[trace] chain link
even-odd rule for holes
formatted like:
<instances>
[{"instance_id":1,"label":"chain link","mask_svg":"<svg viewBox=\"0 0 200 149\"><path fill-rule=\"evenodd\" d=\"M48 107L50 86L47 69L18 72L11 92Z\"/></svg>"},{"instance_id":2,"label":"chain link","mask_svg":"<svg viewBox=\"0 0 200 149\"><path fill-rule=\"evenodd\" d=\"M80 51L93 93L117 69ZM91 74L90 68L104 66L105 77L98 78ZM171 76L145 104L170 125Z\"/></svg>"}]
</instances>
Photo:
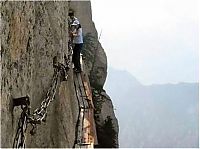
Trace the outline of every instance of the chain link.
<instances>
[{"instance_id":1,"label":"chain link","mask_svg":"<svg viewBox=\"0 0 200 149\"><path fill-rule=\"evenodd\" d=\"M64 65L60 63L57 63L59 64L55 66L54 65L55 69L51 85L48 91L47 90L46 98L41 102L40 107L36 109L33 113L33 114L28 117L28 123L31 123L33 127L31 131L31 134L35 134L36 124L40 124L45 121L46 121L47 111L47 109L51 101L52 102L54 100L56 92L58 87L59 81L60 76L63 76L65 81L67 79L69 67ZM67 62L70 63L70 61Z\"/></svg>"},{"instance_id":2,"label":"chain link","mask_svg":"<svg viewBox=\"0 0 200 149\"><path fill-rule=\"evenodd\" d=\"M30 113L30 103L23 106L22 104L21 106L22 110L23 110L19 119L18 124L17 132L14 139L13 148L25 148L25 135L28 123L29 123L32 125L32 129L30 132L31 135L34 135L36 132L37 124L41 124L42 122L46 121L47 113L47 109L51 101L52 102L54 100L55 96L58 86L60 79L59 81L60 76L64 76L63 80L67 80L69 74L68 74L72 59L72 44L73 46L72 39L68 41L68 48L69 52L67 56L66 55L64 56L65 64L66 65L59 63L56 65L54 65L55 69L54 70L53 78L51 84L51 85L47 92L46 97L41 103L39 107L34 111L32 115Z\"/></svg>"},{"instance_id":3,"label":"chain link","mask_svg":"<svg viewBox=\"0 0 200 149\"><path fill-rule=\"evenodd\" d=\"M14 139L13 148L25 148L25 134L27 127L27 118L30 113L30 107L27 105L24 106L26 107L21 106L22 110L23 110L19 119L18 123L18 127L17 132Z\"/></svg>"},{"instance_id":4,"label":"chain link","mask_svg":"<svg viewBox=\"0 0 200 149\"><path fill-rule=\"evenodd\" d=\"M42 120L44 122L46 119L47 113L47 109L51 101L52 102L54 100L55 96L58 86L60 80L58 79L62 76L67 79L69 67L71 62L72 61L68 60L66 62L66 66L60 63L59 64L54 66L55 68L53 77L50 88L48 90L46 96L46 98L41 102L40 107L37 108L33 113L34 114L30 114L30 106L28 105L21 105L22 110L23 110L19 119L18 124L17 132L14 139L13 148L25 148L25 135L28 123L30 123L32 126L32 130L30 131L31 135L34 135L36 132L37 124L41 124Z\"/></svg>"},{"instance_id":5,"label":"chain link","mask_svg":"<svg viewBox=\"0 0 200 149\"><path fill-rule=\"evenodd\" d=\"M29 121L27 122L35 124L39 124L46 118L47 112L47 107L49 106L50 102L52 102L55 96L56 90L57 90L58 82L59 71L56 70L54 74L53 79L51 85L51 86L47 92L46 97L42 102L41 101L40 107L37 108L33 113L33 114L28 117L29 119Z\"/></svg>"}]
</instances>

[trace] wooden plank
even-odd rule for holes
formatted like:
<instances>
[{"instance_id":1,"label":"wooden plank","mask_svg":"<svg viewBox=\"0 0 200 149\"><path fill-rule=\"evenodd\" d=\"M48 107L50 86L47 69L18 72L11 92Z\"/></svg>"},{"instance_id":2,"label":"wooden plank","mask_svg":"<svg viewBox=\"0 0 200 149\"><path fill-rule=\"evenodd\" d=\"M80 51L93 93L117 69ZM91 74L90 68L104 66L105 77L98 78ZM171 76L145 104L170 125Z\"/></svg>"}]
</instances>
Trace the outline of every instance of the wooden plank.
<instances>
[{"instance_id":1,"label":"wooden plank","mask_svg":"<svg viewBox=\"0 0 200 149\"><path fill-rule=\"evenodd\" d=\"M76 92L77 98L79 105L79 111L80 109L79 114L78 122L77 139L77 144L81 144L82 142L82 138L83 134L82 130L83 126L83 121L84 117L83 119L84 115L83 117L84 113L84 108L83 110L84 106L83 101L82 102L81 95L79 89L78 79L77 78L76 74L74 74L74 84Z\"/></svg>"},{"instance_id":2,"label":"wooden plank","mask_svg":"<svg viewBox=\"0 0 200 149\"><path fill-rule=\"evenodd\" d=\"M85 73L85 69L83 61L81 59L81 65L83 72L79 73L76 73L75 78L74 76L75 80L76 88L78 88L78 94L80 102L86 109L84 109L80 115L80 116L82 119L82 134L81 132L82 137L80 147L89 148L94 148L94 144L98 144L97 137L96 129L95 125L94 116L94 107L93 103L92 94L89 82L88 82L89 80L86 74ZM79 132L81 131L79 127Z\"/></svg>"},{"instance_id":3,"label":"wooden plank","mask_svg":"<svg viewBox=\"0 0 200 149\"><path fill-rule=\"evenodd\" d=\"M83 133L82 142L82 143L86 144L90 143L89 140L90 124L89 119L88 115L89 117L89 112L88 108L89 108L87 100L85 100L86 96L84 87L82 83L82 80L80 76L80 73L78 73L77 75L76 73L79 85L79 87L81 95L82 98L81 98L84 104L84 106L86 109L84 111L83 126L83 130L82 135Z\"/></svg>"},{"instance_id":4,"label":"wooden plank","mask_svg":"<svg viewBox=\"0 0 200 149\"><path fill-rule=\"evenodd\" d=\"M98 144L96 129L96 125L94 119L94 106L92 97L92 93L88 82L87 83L86 75L84 74L82 74L82 78L86 92L87 95L89 99L89 101L88 101L90 105L91 108L92 106L92 109L90 109L90 116L91 130L91 134L93 138L92 137L92 141L95 145Z\"/></svg>"},{"instance_id":5,"label":"wooden plank","mask_svg":"<svg viewBox=\"0 0 200 149\"><path fill-rule=\"evenodd\" d=\"M74 80L76 92L79 103L79 107L84 107L84 105L83 101L81 97L82 96L81 93L79 86L79 84L78 79L76 74L74 72Z\"/></svg>"},{"instance_id":6,"label":"wooden plank","mask_svg":"<svg viewBox=\"0 0 200 149\"><path fill-rule=\"evenodd\" d=\"M80 116L81 121L80 122L79 135L80 133L79 139L80 139L79 143L81 144L82 143L83 133L83 129L84 125L83 127L84 115L84 109L81 109Z\"/></svg>"},{"instance_id":7,"label":"wooden plank","mask_svg":"<svg viewBox=\"0 0 200 149\"><path fill-rule=\"evenodd\" d=\"M83 62L82 66L83 64L83 72L81 74L82 81L85 89L86 95L88 96L89 102L88 100L91 109L88 110L90 110L89 114L90 113L89 117L90 121L89 119L91 125L90 128L90 140L91 144L96 145L98 144L97 134L96 130L96 126L94 118L94 106L92 97L92 93L89 81L89 79L86 73L85 74L84 64Z\"/></svg>"},{"instance_id":8,"label":"wooden plank","mask_svg":"<svg viewBox=\"0 0 200 149\"><path fill-rule=\"evenodd\" d=\"M92 122L93 124L92 118L93 120L93 115L91 113L91 104L89 103L92 103L88 100L92 100L92 96L88 94L90 94L90 93L86 85L87 84L86 80L85 83L82 76L84 72L84 70L80 75L79 81L81 85L81 82L85 93L86 98L84 99L86 99L85 102L87 102L89 109L85 112L84 125L87 135L87 139L86 143L87 141L90 145L91 147L91 144L94 144L93 128L92 126L93 126Z\"/></svg>"},{"instance_id":9,"label":"wooden plank","mask_svg":"<svg viewBox=\"0 0 200 149\"><path fill-rule=\"evenodd\" d=\"M87 103L87 98L88 98L85 92L85 89L82 81L81 74L82 73L78 73L77 75L79 84L80 85L81 95L83 98L82 97L85 107L85 108L89 108L88 101Z\"/></svg>"},{"instance_id":10,"label":"wooden plank","mask_svg":"<svg viewBox=\"0 0 200 149\"><path fill-rule=\"evenodd\" d=\"M94 109L94 105L92 99L92 93L88 85L88 83L84 78L83 82L84 87L86 92L86 95L88 98L89 107ZM85 77L81 77L83 78Z\"/></svg>"},{"instance_id":11,"label":"wooden plank","mask_svg":"<svg viewBox=\"0 0 200 149\"><path fill-rule=\"evenodd\" d=\"M90 123L87 117L87 113L85 113L84 122L84 130L83 143L90 144L89 139Z\"/></svg>"}]
</instances>

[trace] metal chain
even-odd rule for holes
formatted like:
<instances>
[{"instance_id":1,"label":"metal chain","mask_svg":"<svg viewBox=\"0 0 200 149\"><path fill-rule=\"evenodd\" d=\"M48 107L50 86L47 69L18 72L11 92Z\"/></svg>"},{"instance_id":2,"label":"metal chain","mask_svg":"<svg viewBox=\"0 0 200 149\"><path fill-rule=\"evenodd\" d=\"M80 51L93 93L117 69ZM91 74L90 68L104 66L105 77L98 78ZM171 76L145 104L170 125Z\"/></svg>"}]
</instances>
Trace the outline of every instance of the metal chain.
<instances>
[{"instance_id":1,"label":"metal chain","mask_svg":"<svg viewBox=\"0 0 200 149\"><path fill-rule=\"evenodd\" d=\"M30 115L30 103L25 105L21 105L22 110L23 110L19 119L18 124L17 132L14 139L13 148L25 148L25 135L28 123L30 123L32 126L33 127L31 131L30 132L33 136L35 133L37 124L41 124L41 122L46 120L47 113L47 109L51 101L52 102L54 100L56 92L58 87L59 81L60 76L64 76L64 80L66 81L69 74L68 74L72 59L71 60L72 54L72 40L68 42L68 47L69 51L68 56L64 56L65 61L65 65L60 63L59 63L56 65L54 65L55 68L53 77L50 88L48 90L46 96L46 98L41 102L40 107L39 107L34 111L32 115Z\"/></svg>"},{"instance_id":2,"label":"metal chain","mask_svg":"<svg viewBox=\"0 0 200 149\"><path fill-rule=\"evenodd\" d=\"M69 52L68 57L65 57L65 61L66 65L62 64L63 63L58 63L58 65L54 65L55 69L51 85L48 91L47 92L46 97L41 103L40 107L35 110L32 115L28 117L28 122L34 125L35 124L40 124L43 120L44 122L47 114L47 108L49 105L54 99L57 90L59 79L60 72L63 77L65 77L66 80L68 76L68 71L70 67L71 61L72 43L68 42Z\"/></svg>"},{"instance_id":3,"label":"metal chain","mask_svg":"<svg viewBox=\"0 0 200 149\"><path fill-rule=\"evenodd\" d=\"M43 120L44 122L47 115L47 109L49 105L54 99L57 89L59 83L59 79L61 75L65 75L66 78L68 75L69 65L70 61L67 61L67 66L63 65L64 64L58 63L55 67L54 73L51 85L47 92L46 97L41 103L39 108L37 108L30 116L30 106L28 105L21 105L22 110L23 110L19 119L18 124L17 132L14 139L13 148L25 148L25 137L26 129L29 122L33 127L30 133L33 135L35 134L36 130L36 125L41 123Z\"/></svg>"},{"instance_id":4,"label":"metal chain","mask_svg":"<svg viewBox=\"0 0 200 149\"><path fill-rule=\"evenodd\" d=\"M25 134L27 126L27 118L30 113L30 109L28 105L25 105L25 107L21 106L23 111L22 112L18 122L18 127L17 132L14 139L13 148L25 148Z\"/></svg>"},{"instance_id":5,"label":"metal chain","mask_svg":"<svg viewBox=\"0 0 200 149\"><path fill-rule=\"evenodd\" d=\"M47 112L47 108L50 102L52 102L54 98L58 84L58 76L59 74L57 70L54 74L53 78L52 83L46 95L46 98L41 102L40 107L39 107L35 110L31 116L29 116L29 123L38 124L39 124L45 119Z\"/></svg>"},{"instance_id":6,"label":"metal chain","mask_svg":"<svg viewBox=\"0 0 200 149\"><path fill-rule=\"evenodd\" d=\"M41 124L42 121L46 121L47 111L47 109L51 101L52 102L54 100L56 92L58 87L60 75L65 77L65 81L68 75L67 71L68 73L69 68L64 65L60 63L59 62L57 66L56 66L51 85L48 91L47 90L46 98L41 102L40 107L37 108L33 113L33 114L28 117L28 123L31 123L33 127L31 131L32 136L35 132L36 130L36 124Z\"/></svg>"}]
</instances>

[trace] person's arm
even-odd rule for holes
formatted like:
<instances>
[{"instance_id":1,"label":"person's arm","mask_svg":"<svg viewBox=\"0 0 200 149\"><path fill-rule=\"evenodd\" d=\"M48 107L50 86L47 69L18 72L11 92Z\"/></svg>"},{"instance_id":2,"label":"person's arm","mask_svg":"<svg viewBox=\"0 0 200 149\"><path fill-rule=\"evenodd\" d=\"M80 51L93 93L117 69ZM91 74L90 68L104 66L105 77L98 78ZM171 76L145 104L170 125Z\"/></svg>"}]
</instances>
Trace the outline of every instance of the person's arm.
<instances>
[{"instance_id":1,"label":"person's arm","mask_svg":"<svg viewBox=\"0 0 200 149\"><path fill-rule=\"evenodd\" d=\"M74 34L73 32L73 36L80 36L81 34L81 30L79 28Z\"/></svg>"}]
</instances>

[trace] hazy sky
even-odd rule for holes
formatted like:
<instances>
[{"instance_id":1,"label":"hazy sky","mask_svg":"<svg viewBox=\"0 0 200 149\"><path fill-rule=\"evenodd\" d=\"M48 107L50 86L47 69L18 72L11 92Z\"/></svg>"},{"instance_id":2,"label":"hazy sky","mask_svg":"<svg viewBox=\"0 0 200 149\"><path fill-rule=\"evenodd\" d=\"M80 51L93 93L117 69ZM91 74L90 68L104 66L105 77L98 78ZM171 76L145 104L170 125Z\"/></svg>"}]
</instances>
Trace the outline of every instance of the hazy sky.
<instances>
[{"instance_id":1,"label":"hazy sky","mask_svg":"<svg viewBox=\"0 0 200 149\"><path fill-rule=\"evenodd\" d=\"M102 28L102 35L100 40L106 52L108 59L108 64L115 68L129 71L132 74L143 84L162 83L193 82L198 81L198 40L198 0L122 0L92 0L93 20L99 33Z\"/></svg>"}]
</instances>

